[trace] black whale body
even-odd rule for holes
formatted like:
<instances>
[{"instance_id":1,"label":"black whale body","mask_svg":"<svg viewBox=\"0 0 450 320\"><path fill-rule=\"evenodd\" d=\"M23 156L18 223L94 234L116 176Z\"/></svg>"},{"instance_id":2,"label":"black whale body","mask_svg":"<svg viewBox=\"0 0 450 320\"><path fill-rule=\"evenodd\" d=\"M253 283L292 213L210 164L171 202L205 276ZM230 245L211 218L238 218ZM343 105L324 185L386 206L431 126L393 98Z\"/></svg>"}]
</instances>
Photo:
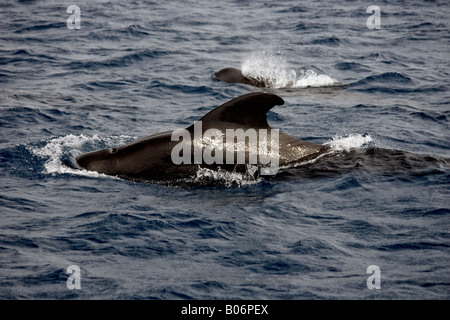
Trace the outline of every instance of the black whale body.
<instances>
[{"instance_id":1,"label":"black whale body","mask_svg":"<svg viewBox=\"0 0 450 320\"><path fill-rule=\"evenodd\" d=\"M220 70L215 73L215 78L221 81L229 83L240 83L249 85L257 87L267 87L266 83L264 81L251 78L243 75L241 70L236 68L231 67L227 67Z\"/></svg>"},{"instance_id":2,"label":"black whale body","mask_svg":"<svg viewBox=\"0 0 450 320\"><path fill-rule=\"evenodd\" d=\"M126 145L95 151L80 155L76 159L79 166L84 169L131 180L142 181L167 181L187 178L195 176L200 167L215 170L222 169L230 171L245 172L246 164L208 164L204 163L196 164L193 160L188 164L175 164L171 156L173 148L181 141L172 141L173 130L155 134ZM258 133L259 129L272 129L267 122L267 112L275 106L284 104L283 99L275 94L258 92L244 95L230 101L209 112L199 120L202 124L202 133L211 128L224 132L228 129L255 129ZM328 147L301 140L279 132L279 167L292 163L313 159L328 151ZM193 137L194 131L194 123L186 129ZM252 151L246 150L246 162Z\"/></svg>"}]
</instances>

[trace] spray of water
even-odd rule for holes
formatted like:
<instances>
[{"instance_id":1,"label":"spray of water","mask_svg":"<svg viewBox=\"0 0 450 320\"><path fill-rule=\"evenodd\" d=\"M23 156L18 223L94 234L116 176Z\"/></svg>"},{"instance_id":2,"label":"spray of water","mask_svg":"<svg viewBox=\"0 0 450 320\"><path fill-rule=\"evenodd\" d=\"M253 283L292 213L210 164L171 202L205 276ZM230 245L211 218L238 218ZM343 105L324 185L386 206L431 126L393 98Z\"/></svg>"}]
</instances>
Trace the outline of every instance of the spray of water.
<instances>
[{"instance_id":1,"label":"spray of water","mask_svg":"<svg viewBox=\"0 0 450 320\"><path fill-rule=\"evenodd\" d=\"M264 51L260 52L255 52L251 54L242 62L241 69L243 75L248 78L256 80L258 82L264 83L266 87L273 88L296 88L319 87L333 86L339 84L339 82L327 75L322 74L318 74L313 70L300 70L299 74L293 69L289 67L282 55L280 54L268 51Z\"/></svg>"},{"instance_id":2,"label":"spray of water","mask_svg":"<svg viewBox=\"0 0 450 320\"><path fill-rule=\"evenodd\" d=\"M356 134L352 134L345 136L335 136L329 141L324 144L327 145L334 151L350 151L353 149L369 147L373 142L372 136L365 134L366 135Z\"/></svg>"},{"instance_id":3,"label":"spray of water","mask_svg":"<svg viewBox=\"0 0 450 320\"><path fill-rule=\"evenodd\" d=\"M64 158L69 158L69 161L76 163L75 159L76 155L81 154L80 150L85 144L90 143L99 144L103 142L109 145L121 144L131 139L131 137L125 136L121 136L102 139L96 135L92 137L81 135L80 136L70 134L62 137L57 137L49 140L43 147L31 146L28 147L29 152L34 155L45 160L43 173L48 174L69 174L86 176L93 177L105 176L99 173L82 169L76 169L66 165L63 161Z\"/></svg>"}]
</instances>

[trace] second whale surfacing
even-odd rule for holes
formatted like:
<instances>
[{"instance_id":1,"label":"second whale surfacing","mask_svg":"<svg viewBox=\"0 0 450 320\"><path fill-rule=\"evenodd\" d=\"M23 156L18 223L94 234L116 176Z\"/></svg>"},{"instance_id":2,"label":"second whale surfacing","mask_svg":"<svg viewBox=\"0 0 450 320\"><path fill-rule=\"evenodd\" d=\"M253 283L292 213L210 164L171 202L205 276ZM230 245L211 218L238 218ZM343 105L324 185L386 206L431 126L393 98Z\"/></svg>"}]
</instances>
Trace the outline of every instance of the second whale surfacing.
<instances>
[{"instance_id":1,"label":"second whale surfacing","mask_svg":"<svg viewBox=\"0 0 450 320\"><path fill-rule=\"evenodd\" d=\"M215 78L221 81L228 83L238 83L245 84L257 87L267 87L266 83L262 80L259 80L244 76L241 70L233 67L227 67L218 71L214 74Z\"/></svg>"},{"instance_id":2,"label":"second whale surfacing","mask_svg":"<svg viewBox=\"0 0 450 320\"><path fill-rule=\"evenodd\" d=\"M329 150L329 147L301 140L283 133L271 128L267 121L267 112L275 106L284 104L283 99L275 94L258 92L244 95L234 99L220 106L206 114L194 124L185 129L158 133L125 145L91 152L83 154L76 158L77 163L84 169L135 181L172 181L194 177L199 169L224 170L231 172L244 172L249 164L254 164L260 167L268 164L260 162L261 156L253 154L261 151L260 144L263 137L262 133L268 133L266 137L268 142L266 151L275 147L274 141L269 139L276 137L277 156L276 163L280 167L314 159ZM230 143L225 138L230 129L236 132L255 132L258 143L258 148L251 147L249 139L244 139L244 145L233 138L231 149L227 149ZM197 129L202 135L200 139L201 151L209 151L210 156L214 154L213 158L224 160L215 162L194 159L199 142ZM213 131L214 138L205 143L205 137ZM245 163L235 161L239 158L239 154L245 154ZM229 155L228 150L233 150L230 159L235 160L230 163L225 161ZM249 159L257 159L256 163L250 163ZM180 157L187 161L179 162ZM179 139L184 135L188 139ZM178 160L174 161L174 153Z\"/></svg>"}]
</instances>

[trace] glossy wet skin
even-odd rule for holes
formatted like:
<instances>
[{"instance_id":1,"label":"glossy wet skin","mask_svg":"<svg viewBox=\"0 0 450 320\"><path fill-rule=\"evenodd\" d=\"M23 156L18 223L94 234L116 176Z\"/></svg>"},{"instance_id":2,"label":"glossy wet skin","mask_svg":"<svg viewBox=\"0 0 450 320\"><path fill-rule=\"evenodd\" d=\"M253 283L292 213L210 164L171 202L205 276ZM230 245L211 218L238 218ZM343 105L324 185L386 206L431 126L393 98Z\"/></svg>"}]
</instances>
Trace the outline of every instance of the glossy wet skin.
<instances>
[{"instance_id":1,"label":"glossy wet skin","mask_svg":"<svg viewBox=\"0 0 450 320\"><path fill-rule=\"evenodd\" d=\"M170 169L173 165L170 155L172 149L177 142L171 140L171 132L162 132L123 146L105 149L84 154L80 156L76 159L80 166L87 170L134 180L149 180L156 179L171 178L174 171ZM191 169L185 168L186 174L191 173ZM180 172L183 168L178 168Z\"/></svg>"},{"instance_id":2,"label":"glossy wet skin","mask_svg":"<svg viewBox=\"0 0 450 320\"><path fill-rule=\"evenodd\" d=\"M172 158L172 151L176 145L180 143L180 140L172 141L172 131L158 133L126 145L87 153L76 158L78 163L83 169L133 180L167 180L180 179L194 176L200 167L216 170L220 167L227 170L241 170L245 165L238 166L233 163L225 165L215 163L208 165L204 163L199 164L194 162L175 164ZM232 100L211 111L199 120L203 125L203 133L208 129L214 128L223 134L224 140L227 129L254 129L258 131L259 129L272 130L267 121L266 112L276 105L280 105L285 102L277 95L265 93L251 93ZM279 165L285 165L293 162L309 160L327 151L327 147L298 139L279 132L279 154L278 159ZM189 140L188 148L194 149L194 145L199 143L194 137L194 124L186 129L192 140ZM216 149L216 152L225 152L224 149ZM237 151L237 147L233 149Z\"/></svg>"},{"instance_id":3,"label":"glossy wet skin","mask_svg":"<svg viewBox=\"0 0 450 320\"><path fill-rule=\"evenodd\" d=\"M251 79L243 76L241 70L232 67L228 67L223 69L222 69L215 73L216 78L222 81L229 83L240 83L254 86L259 87L265 87L265 83L255 80L256 79Z\"/></svg>"},{"instance_id":4,"label":"glossy wet skin","mask_svg":"<svg viewBox=\"0 0 450 320\"><path fill-rule=\"evenodd\" d=\"M115 163L115 155L117 152L117 148L111 148L109 149L105 149L88 153L80 156L76 159L78 164L83 168L90 171L96 171L100 173L113 174L115 170L114 161Z\"/></svg>"}]
</instances>

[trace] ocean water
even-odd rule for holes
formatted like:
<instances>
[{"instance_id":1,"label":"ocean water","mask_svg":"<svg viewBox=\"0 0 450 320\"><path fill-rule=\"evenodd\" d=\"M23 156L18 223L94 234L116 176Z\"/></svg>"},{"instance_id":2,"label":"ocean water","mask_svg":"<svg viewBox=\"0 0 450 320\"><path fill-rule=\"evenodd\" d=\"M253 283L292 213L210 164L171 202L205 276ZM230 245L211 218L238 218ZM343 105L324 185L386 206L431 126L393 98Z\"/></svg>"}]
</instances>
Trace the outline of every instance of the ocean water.
<instances>
[{"instance_id":1,"label":"ocean water","mask_svg":"<svg viewBox=\"0 0 450 320\"><path fill-rule=\"evenodd\" d=\"M450 8L447 1L380 1L373 3L358 1L192 1L24 1L2 0L0 7L0 217L0 299L448 299L450 295L450 186L449 101ZM68 164L76 152L86 152L119 145L162 131L186 127L214 108L242 94L264 90L280 95L286 102L268 112L268 121L274 128L301 139L331 146L331 154L310 162L284 168L274 177L258 178L248 175L200 170L190 183L172 184L138 183L71 168ZM241 68L245 74L272 80L269 89L216 81L213 73L225 67ZM79 266L79 289L70 289L68 266ZM370 29L367 23L373 12L366 9L372 4L379 6L379 28ZM79 8L79 20L70 20L75 11L66 9L75 3ZM378 283L372 277L380 279L379 289L369 289ZM373 266L379 266L379 272L372 273Z\"/></svg>"}]
</instances>

